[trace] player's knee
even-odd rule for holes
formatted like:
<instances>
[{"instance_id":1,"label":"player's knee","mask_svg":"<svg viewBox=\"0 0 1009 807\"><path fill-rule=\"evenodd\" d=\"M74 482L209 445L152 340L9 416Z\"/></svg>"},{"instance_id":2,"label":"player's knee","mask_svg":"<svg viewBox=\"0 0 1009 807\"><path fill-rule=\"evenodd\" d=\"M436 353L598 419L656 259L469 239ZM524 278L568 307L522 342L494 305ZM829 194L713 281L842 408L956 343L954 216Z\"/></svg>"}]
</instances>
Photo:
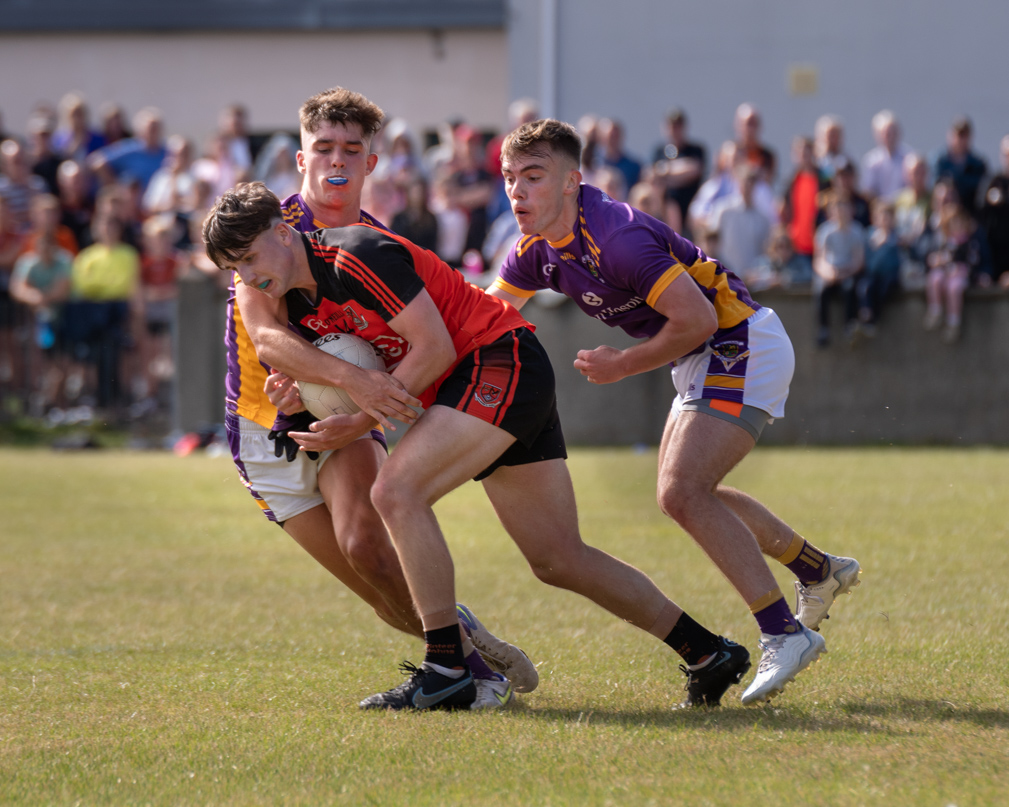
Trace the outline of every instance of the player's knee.
<instances>
[{"instance_id":1,"label":"player's knee","mask_svg":"<svg viewBox=\"0 0 1009 807\"><path fill-rule=\"evenodd\" d=\"M666 481L658 490L657 501L661 511L679 524L683 524L688 518L701 492L694 483L684 477L675 477Z\"/></svg>"},{"instance_id":2,"label":"player's knee","mask_svg":"<svg viewBox=\"0 0 1009 807\"><path fill-rule=\"evenodd\" d=\"M343 542L344 553L348 561L361 577L373 583L390 575L391 571L398 567L398 559L384 532L379 535L372 535L363 530L359 532L355 532L346 537Z\"/></svg>"},{"instance_id":3,"label":"player's knee","mask_svg":"<svg viewBox=\"0 0 1009 807\"><path fill-rule=\"evenodd\" d=\"M376 510L387 523L390 518L394 517L407 500L406 490L398 485L396 480L388 475L380 473L371 489L371 500Z\"/></svg>"}]
</instances>

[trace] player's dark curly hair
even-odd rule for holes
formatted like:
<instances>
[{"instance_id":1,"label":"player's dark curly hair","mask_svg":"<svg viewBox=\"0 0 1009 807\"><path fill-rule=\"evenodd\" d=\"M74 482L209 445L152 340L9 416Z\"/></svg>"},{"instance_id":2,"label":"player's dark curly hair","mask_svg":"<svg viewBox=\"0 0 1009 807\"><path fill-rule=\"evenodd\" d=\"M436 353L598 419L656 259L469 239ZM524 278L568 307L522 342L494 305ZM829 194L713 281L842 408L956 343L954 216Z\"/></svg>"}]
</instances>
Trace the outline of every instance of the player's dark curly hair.
<instances>
[{"instance_id":1,"label":"player's dark curly hair","mask_svg":"<svg viewBox=\"0 0 1009 807\"><path fill-rule=\"evenodd\" d=\"M281 201L261 182L242 183L223 194L208 214L203 224L203 239L208 256L220 269L234 263L247 251L254 240L282 218Z\"/></svg>"},{"instance_id":2,"label":"player's dark curly hair","mask_svg":"<svg viewBox=\"0 0 1009 807\"><path fill-rule=\"evenodd\" d=\"M304 102L299 113L301 127L308 132L315 132L324 123L343 124L354 123L360 125L364 136L370 140L380 129L385 115L378 106L359 93L340 87L335 87L312 96Z\"/></svg>"},{"instance_id":3,"label":"player's dark curly hair","mask_svg":"<svg viewBox=\"0 0 1009 807\"><path fill-rule=\"evenodd\" d=\"M508 135L503 142L501 152L502 160L523 156L535 155L558 152L572 159L576 165L580 165L582 145L578 134L574 127L567 123L553 119L542 119L522 125Z\"/></svg>"}]
</instances>

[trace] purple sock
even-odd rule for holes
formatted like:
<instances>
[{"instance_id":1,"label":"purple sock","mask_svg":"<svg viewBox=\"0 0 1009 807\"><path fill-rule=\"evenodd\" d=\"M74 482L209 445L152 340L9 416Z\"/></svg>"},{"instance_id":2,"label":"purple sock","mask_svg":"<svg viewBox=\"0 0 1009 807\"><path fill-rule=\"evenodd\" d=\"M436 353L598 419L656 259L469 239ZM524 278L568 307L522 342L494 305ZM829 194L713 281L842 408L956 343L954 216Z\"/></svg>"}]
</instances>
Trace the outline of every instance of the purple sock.
<instances>
[{"instance_id":1,"label":"purple sock","mask_svg":"<svg viewBox=\"0 0 1009 807\"><path fill-rule=\"evenodd\" d=\"M785 567L792 571L803 585L816 585L825 579L829 569L826 554L796 534L790 547L779 560Z\"/></svg>"},{"instance_id":2,"label":"purple sock","mask_svg":"<svg viewBox=\"0 0 1009 807\"><path fill-rule=\"evenodd\" d=\"M488 680L496 678L496 674L487 665L480 655L478 651L474 650L470 655L466 657L466 662L469 667L474 679Z\"/></svg>"},{"instance_id":3,"label":"purple sock","mask_svg":"<svg viewBox=\"0 0 1009 807\"><path fill-rule=\"evenodd\" d=\"M798 629L797 621L791 612L783 596L768 606L753 613L762 634L772 635L797 633Z\"/></svg>"}]
</instances>

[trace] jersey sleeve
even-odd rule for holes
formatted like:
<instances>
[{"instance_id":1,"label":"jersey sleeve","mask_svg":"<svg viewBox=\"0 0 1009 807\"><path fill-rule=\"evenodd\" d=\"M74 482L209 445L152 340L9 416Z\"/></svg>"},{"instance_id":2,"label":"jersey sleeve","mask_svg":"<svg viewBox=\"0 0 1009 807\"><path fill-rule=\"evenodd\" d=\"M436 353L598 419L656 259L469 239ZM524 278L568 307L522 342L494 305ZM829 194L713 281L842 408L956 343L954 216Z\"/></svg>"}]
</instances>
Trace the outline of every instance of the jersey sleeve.
<instances>
[{"instance_id":1,"label":"jersey sleeve","mask_svg":"<svg viewBox=\"0 0 1009 807\"><path fill-rule=\"evenodd\" d=\"M634 291L651 306L671 282L687 269L673 253L669 244L663 242L655 232L644 226L628 226L616 231L602 248L602 253L607 269L607 279L616 285Z\"/></svg>"},{"instance_id":2,"label":"jersey sleeve","mask_svg":"<svg viewBox=\"0 0 1009 807\"><path fill-rule=\"evenodd\" d=\"M537 236L532 238L528 237L521 238L510 250L503 263L498 276L493 286L521 298L531 298L536 291L547 287L546 283L537 270L529 249L541 237Z\"/></svg>"},{"instance_id":3,"label":"jersey sleeve","mask_svg":"<svg viewBox=\"0 0 1009 807\"><path fill-rule=\"evenodd\" d=\"M426 287L418 272L411 253L405 246L383 233L376 237L377 230L369 227L360 227L360 237L344 239L339 249L331 250L326 257L332 261L339 271L342 283L350 296L377 312L386 321L393 319Z\"/></svg>"}]
</instances>

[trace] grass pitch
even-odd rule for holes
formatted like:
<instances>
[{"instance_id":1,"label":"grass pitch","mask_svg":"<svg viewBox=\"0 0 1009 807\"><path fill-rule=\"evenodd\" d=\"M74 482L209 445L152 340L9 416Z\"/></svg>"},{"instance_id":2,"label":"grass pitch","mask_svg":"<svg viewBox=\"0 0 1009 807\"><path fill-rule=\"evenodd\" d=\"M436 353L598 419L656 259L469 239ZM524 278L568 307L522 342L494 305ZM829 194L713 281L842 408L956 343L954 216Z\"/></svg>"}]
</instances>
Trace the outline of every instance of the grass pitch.
<instances>
[{"instance_id":1,"label":"grass pitch","mask_svg":"<svg viewBox=\"0 0 1009 807\"><path fill-rule=\"evenodd\" d=\"M720 710L684 713L670 709L683 696L678 660L667 647L573 595L538 584L501 530L478 486L470 483L438 505L459 571L459 595L497 632L520 643L539 664L541 688L495 713L374 714L357 710L359 698L398 683L397 662L421 656L418 642L388 629L279 530L261 519L226 458L104 452L60 455L41 451L0 450L0 804L163 805L666 805L985 805L1005 803L1009 784L1009 656L1003 628L1009 622L1006 477L1009 455L1004 451L758 449L728 481L760 498L821 548L860 558L864 585L838 603L823 629L829 652L768 707L743 708L733 687ZM743 604L687 537L659 514L654 503L655 452L580 450L570 459L585 539L644 569L695 618L756 650L756 627ZM772 563L785 592L792 593L789 573Z\"/></svg>"}]
</instances>

